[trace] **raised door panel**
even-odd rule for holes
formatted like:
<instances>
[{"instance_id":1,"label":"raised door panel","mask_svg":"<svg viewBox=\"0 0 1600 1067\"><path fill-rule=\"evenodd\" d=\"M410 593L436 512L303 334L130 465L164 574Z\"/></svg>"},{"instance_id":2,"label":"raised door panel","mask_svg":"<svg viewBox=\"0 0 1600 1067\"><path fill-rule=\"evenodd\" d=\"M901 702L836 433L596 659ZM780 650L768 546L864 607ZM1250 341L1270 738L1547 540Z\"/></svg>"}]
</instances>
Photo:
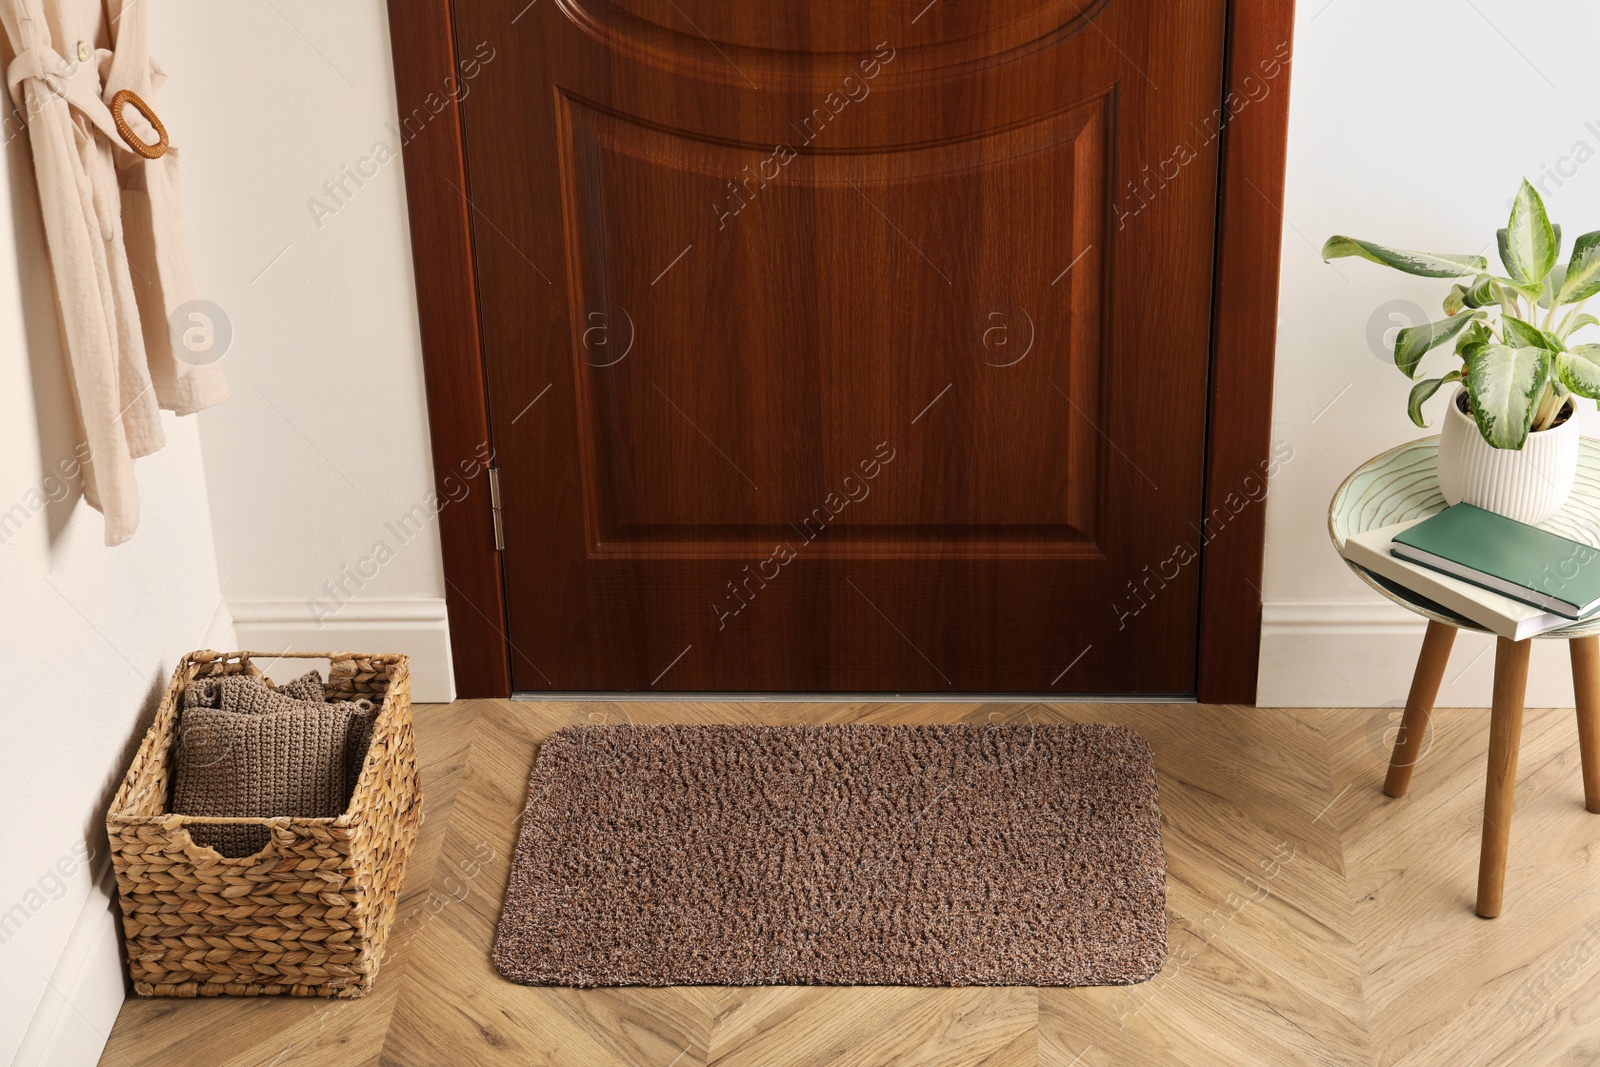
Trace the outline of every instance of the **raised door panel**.
<instances>
[{"instance_id":1,"label":"raised door panel","mask_svg":"<svg viewBox=\"0 0 1600 1067\"><path fill-rule=\"evenodd\" d=\"M587 540L592 556L739 556L800 535L816 541L818 555L902 555L940 548L1095 557L1099 401L1106 217L1103 207L1111 105L1104 97L1022 126L963 141L851 155L722 144L641 124L562 98L562 191ZM949 416L927 421L920 444L881 479L879 449L896 449L883 414L915 404L904 416L917 419L953 394L982 404L949 404ZM714 215L719 239L680 271L697 249L655 219L697 213Z\"/></svg>"}]
</instances>

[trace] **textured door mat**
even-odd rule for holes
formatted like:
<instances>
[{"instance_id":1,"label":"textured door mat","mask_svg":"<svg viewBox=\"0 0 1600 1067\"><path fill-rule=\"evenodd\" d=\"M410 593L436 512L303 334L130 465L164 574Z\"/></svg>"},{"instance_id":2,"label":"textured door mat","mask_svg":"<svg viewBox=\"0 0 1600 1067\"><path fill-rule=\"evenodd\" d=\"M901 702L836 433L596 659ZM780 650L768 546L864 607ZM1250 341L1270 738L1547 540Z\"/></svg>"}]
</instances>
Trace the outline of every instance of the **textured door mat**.
<instances>
[{"instance_id":1,"label":"textured door mat","mask_svg":"<svg viewBox=\"0 0 1600 1067\"><path fill-rule=\"evenodd\" d=\"M578 986L712 984L1082 985L1132 983L1153 977L1165 959L1165 867L1152 754L1143 737L1119 725L858 725L785 727L678 725L573 727L546 740L535 763L494 954L500 972L518 983Z\"/></svg>"}]
</instances>

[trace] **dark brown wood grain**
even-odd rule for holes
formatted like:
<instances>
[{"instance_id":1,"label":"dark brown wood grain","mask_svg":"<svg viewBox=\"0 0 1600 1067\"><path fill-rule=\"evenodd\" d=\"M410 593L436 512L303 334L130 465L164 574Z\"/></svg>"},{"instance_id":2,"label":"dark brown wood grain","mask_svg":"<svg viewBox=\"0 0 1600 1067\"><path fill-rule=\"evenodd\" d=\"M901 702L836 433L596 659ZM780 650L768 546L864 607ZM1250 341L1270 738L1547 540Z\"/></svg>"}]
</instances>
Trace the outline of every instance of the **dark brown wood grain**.
<instances>
[{"instance_id":1,"label":"dark brown wood grain","mask_svg":"<svg viewBox=\"0 0 1600 1067\"><path fill-rule=\"evenodd\" d=\"M1295 0L1232 0L1228 96L1245 102L1224 128L1206 474L1207 543L1203 555L1198 696L1204 703L1255 703L1260 647L1265 510L1261 497L1268 472L1292 460L1292 450L1273 446L1270 419L1276 346L1283 198Z\"/></svg>"},{"instance_id":2,"label":"dark brown wood grain","mask_svg":"<svg viewBox=\"0 0 1600 1067\"><path fill-rule=\"evenodd\" d=\"M1172 13L1147 2L931 6L848 112L828 102L880 33L912 13L855 5L765 5L761 11L659 0L593 0L510 11L473 0L447 2L389 6L402 111L489 47L499 63L475 82L464 134L453 99L405 149L436 468L486 437L492 407L507 495L511 599L502 602L486 507L446 508L444 540L458 678L463 694L505 692L512 634L517 689L832 689L932 691L1193 692L1246 703L1253 698L1260 613L1261 506L1246 507L1169 581L1159 572L1199 544L1206 517L1267 460L1279 216L1264 213L1281 193L1287 69L1212 139L1208 117L1288 35L1291 2L1233 0L1231 62L1223 69L1223 0ZM955 372L948 337L984 337L988 302L1013 320L1042 306L1053 341L1010 369L981 358ZM916 444L902 484L840 514L814 539L805 520L889 435ZM761 236L744 249L684 238L695 267L684 272L665 222L695 217ZM585 339L618 340L617 307L660 378L625 381ZM1045 291L1052 247L1096 230L1108 236L1071 269L1064 299ZM802 141L791 180L751 181L774 144ZM774 534L786 516L796 560L762 583ZM859 359L839 359L840 313L859 325ZM678 271L675 310L649 304L655 282ZM729 296L729 282L767 276L747 308ZM1088 135L1059 136L1061 116L1089 108ZM1171 182L1156 178L1180 142L1195 148ZM472 236L475 231L485 330L480 364ZM1010 391L980 381L976 367L1013 372ZM749 344L777 328L788 358ZM1164 381L1126 369L1136 361L1163 366ZM863 291L880 296L873 315L851 303ZM724 182L722 205L707 199L706 176ZM993 238L1016 246L1011 261L992 253Z\"/></svg>"},{"instance_id":3,"label":"dark brown wood grain","mask_svg":"<svg viewBox=\"0 0 1600 1067\"><path fill-rule=\"evenodd\" d=\"M1112 0L1087 12L1076 0L911 7L785 0L756 6L670 0L572 0L529 7L514 26L503 3L456 0L457 59L494 52L463 112L489 401L505 501L507 609L515 690L1193 693L1200 578L1194 525L1202 506L1219 142L1206 123L1222 96L1226 1Z\"/></svg>"},{"instance_id":4,"label":"dark brown wood grain","mask_svg":"<svg viewBox=\"0 0 1600 1067\"><path fill-rule=\"evenodd\" d=\"M464 698L510 695L509 644L503 628L505 613L499 555L496 551L484 458L492 448L483 377L472 252L458 106L461 97L449 0L389 0L389 16L398 105L398 136L402 142L436 490L443 506L437 515L447 582L446 595L457 695Z\"/></svg>"}]
</instances>

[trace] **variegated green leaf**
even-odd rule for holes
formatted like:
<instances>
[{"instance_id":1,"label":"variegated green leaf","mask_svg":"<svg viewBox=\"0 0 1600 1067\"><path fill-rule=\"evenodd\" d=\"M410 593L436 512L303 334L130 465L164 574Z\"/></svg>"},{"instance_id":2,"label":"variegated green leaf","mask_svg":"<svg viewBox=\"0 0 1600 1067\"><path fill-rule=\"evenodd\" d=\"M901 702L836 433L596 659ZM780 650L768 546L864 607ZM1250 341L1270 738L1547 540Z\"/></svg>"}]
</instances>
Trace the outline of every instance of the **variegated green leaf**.
<instances>
[{"instance_id":1,"label":"variegated green leaf","mask_svg":"<svg viewBox=\"0 0 1600 1067\"><path fill-rule=\"evenodd\" d=\"M1459 355L1464 355L1470 345L1486 345L1492 341L1492 336L1483 321L1476 321L1458 336L1455 347L1455 352Z\"/></svg>"},{"instance_id":2,"label":"variegated green leaf","mask_svg":"<svg viewBox=\"0 0 1600 1067\"><path fill-rule=\"evenodd\" d=\"M1447 316L1455 316L1465 308L1465 300L1467 289L1459 283L1452 285L1450 290L1443 302L1443 310Z\"/></svg>"},{"instance_id":3,"label":"variegated green leaf","mask_svg":"<svg viewBox=\"0 0 1600 1067\"><path fill-rule=\"evenodd\" d=\"M1572 392L1593 399L1600 399L1600 344L1578 345L1570 350L1557 355L1555 365L1560 381Z\"/></svg>"},{"instance_id":4,"label":"variegated green leaf","mask_svg":"<svg viewBox=\"0 0 1600 1067\"><path fill-rule=\"evenodd\" d=\"M1563 304L1580 302L1600 293L1600 230L1581 235L1576 241L1559 296L1559 302Z\"/></svg>"},{"instance_id":5,"label":"variegated green leaf","mask_svg":"<svg viewBox=\"0 0 1600 1067\"><path fill-rule=\"evenodd\" d=\"M1553 353L1562 351L1566 347L1559 339L1533 325L1515 317L1507 315L1502 317L1502 326L1507 344L1513 347L1537 347Z\"/></svg>"},{"instance_id":6,"label":"variegated green leaf","mask_svg":"<svg viewBox=\"0 0 1600 1067\"><path fill-rule=\"evenodd\" d=\"M1544 291L1544 283L1526 284L1520 283L1512 279L1498 276L1491 276L1491 281L1506 294L1514 293L1532 302L1542 298ZM1496 293L1497 300L1503 294Z\"/></svg>"},{"instance_id":7,"label":"variegated green leaf","mask_svg":"<svg viewBox=\"0 0 1600 1067\"><path fill-rule=\"evenodd\" d=\"M1469 308L1477 308L1496 303L1498 298L1494 290L1493 279L1487 275L1482 275L1477 278L1471 286L1467 287L1462 299L1463 304Z\"/></svg>"},{"instance_id":8,"label":"variegated green leaf","mask_svg":"<svg viewBox=\"0 0 1600 1067\"><path fill-rule=\"evenodd\" d=\"M1482 436L1493 447L1503 449L1521 449L1527 440L1535 407L1550 375L1551 355L1541 348L1490 345L1474 349L1468 361L1467 386L1472 399L1472 411Z\"/></svg>"},{"instance_id":9,"label":"variegated green leaf","mask_svg":"<svg viewBox=\"0 0 1600 1067\"><path fill-rule=\"evenodd\" d=\"M1487 261L1483 256L1439 254L1391 248L1344 236L1329 237L1322 250L1324 260L1355 256L1411 274L1428 277L1462 277L1478 275L1487 271Z\"/></svg>"},{"instance_id":10,"label":"variegated green leaf","mask_svg":"<svg viewBox=\"0 0 1600 1067\"><path fill-rule=\"evenodd\" d=\"M1557 264L1546 277L1543 284L1543 291L1538 301L1538 307L1548 309L1553 307L1560 303L1560 291L1564 283L1567 268Z\"/></svg>"},{"instance_id":11,"label":"variegated green leaf","mask_svg":"<svg viewBox=\"0 0 1600 1067\"><path fill-rule=\"evenodd\" d=\"M1543 282L1559 256L1559 241L1554 228L1550 222L1541 197L1533 186L1524 179L1516 196L1507 228L1499 232L1500 257L1512 278L1523 285L1536 285Z\"/></svg>"},{"instance_id":12,"label":"variegated green leaf","mask_svg":"<svg viewBox=\"0 0 1600 1067\"><path fill-rule=\"evenodd\" d=\"M1397 334L1394 353L1396 366L1409 378L1415 378L1417 368L1423 356L1434 348L1454 338L1468 326L1483 316L1482 311L1456 316L1432 323L1403 329Z\"/></svg>"},{"instance_id":13,"label":"variegated green leaf","mask_svg":"<svg viewBox=\"0 0 1600 1067\"><path fill-rule=\"evenodd\" d=\"M1569 337L1578 330L1588 326L1600 325L1600 320L1593 315L1586 313L1575 315L1562 327L1561 332L1564 337Z\"/></svg>"},{"instance_id":14,"label":"variegated green leaf","mask_svg":"<svg viewBox=\"0 0 1600 1067\"><path fill-rule=\"evenodd\" d=\"M1418 383L1411 389L1408 404L1408 413L1411 419L1417 426L1426 428L1427 424L1422 415L1421 408L1422 404L1432 397L1442 385L1462 380L1460 371L1452 371L1441 378L1427 379Z\"/></svg>"},{"instance_id":15,"label":"variegated green leaf","mask_svg":"<svg viewBox=\"0 0 1600 1067\"><path fill-rule=\"evenodd\" d=\"M1514 347L1544 347L1538 328L1514 316L1507 315L1502 317L1502 328L1506 345Z\"/></svg>"}]
</instances>

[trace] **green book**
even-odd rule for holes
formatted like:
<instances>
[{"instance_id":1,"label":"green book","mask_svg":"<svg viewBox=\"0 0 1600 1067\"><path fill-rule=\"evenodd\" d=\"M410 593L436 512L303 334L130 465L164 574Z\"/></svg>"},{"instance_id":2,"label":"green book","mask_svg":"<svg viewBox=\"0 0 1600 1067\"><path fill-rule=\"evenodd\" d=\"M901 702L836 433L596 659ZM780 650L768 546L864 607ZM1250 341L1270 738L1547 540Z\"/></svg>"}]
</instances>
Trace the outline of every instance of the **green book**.
<instances>
[{"instance_id":1,"label":"green book","mask_svg":"<svg viewBox=\"0 0 1600 1067\"><path fill-rule=\"evenodd\" d=\"M1445 573L1570 619L1584 618L1600 606L1600 550L1462 502L1394 536L1391 552L1398 557Z\"/></svg>"}]
</instances>

